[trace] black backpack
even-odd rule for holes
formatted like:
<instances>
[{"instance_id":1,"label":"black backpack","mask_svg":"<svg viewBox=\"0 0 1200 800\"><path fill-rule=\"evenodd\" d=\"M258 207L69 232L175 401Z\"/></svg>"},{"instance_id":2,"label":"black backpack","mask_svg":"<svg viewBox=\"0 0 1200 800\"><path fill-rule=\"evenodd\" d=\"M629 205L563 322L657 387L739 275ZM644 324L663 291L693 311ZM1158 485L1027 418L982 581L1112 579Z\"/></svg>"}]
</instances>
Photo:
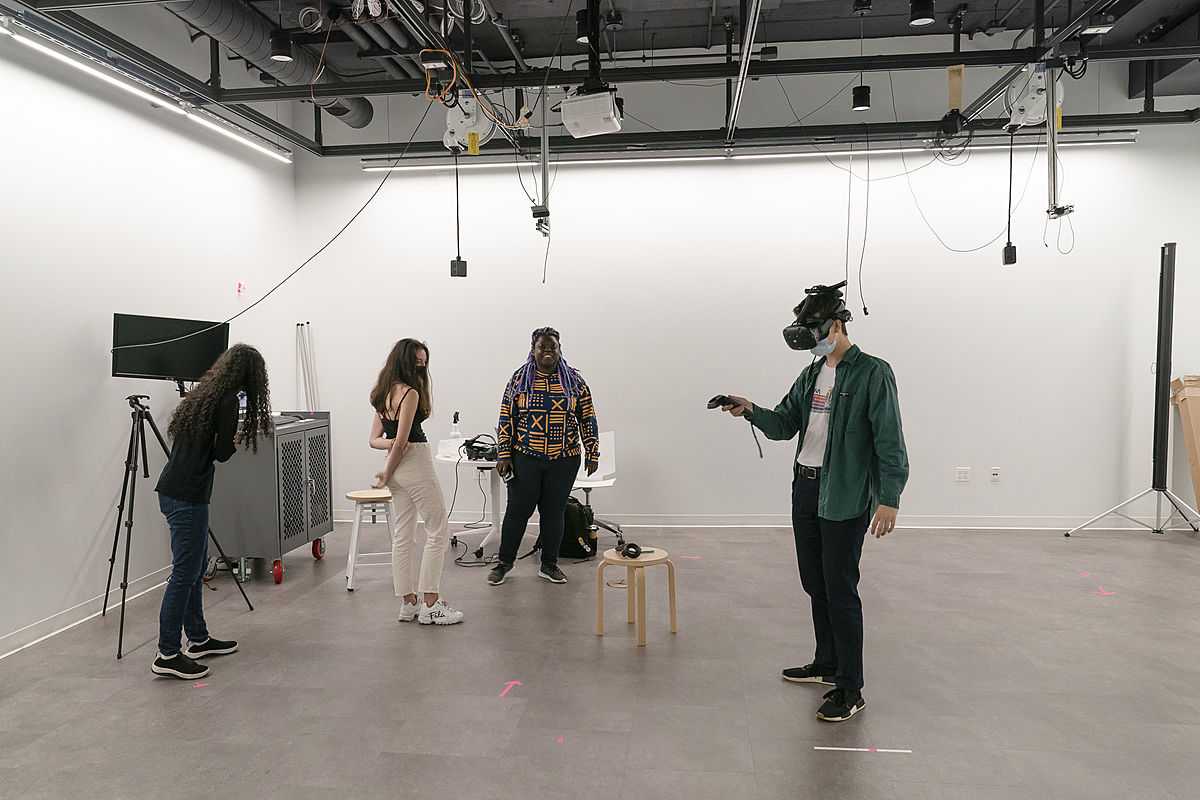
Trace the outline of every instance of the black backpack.
<instances>
[{"instance_id":1,"label":"black backpack","mask_svg":"<svg viewBox=\"0 0 1200 800\"><path fill-rule=\"evenodd\" d=\"M597 555L598 545L597 533L594 523L594 514L591 508L581 503L573 496L568 498L565 514L565 522L564 535L559 550L559 556L564 558L587 559Z\"/></svg>"},{"instance_id":2,"label":"black backpack","mask_svg":"<svg viewBox=\"0 0 1200 800\"><path fill-rule=\"evenodd\" d=\"M574 496L569 496L565 512L563 538L559 548L558 557L585 560L596 556L598 552L597 532L594 525L594 513L589 507L581 503ZM523 558L542 548L541 534L530 552L526 554Z\"/></svg>"}]
</instances>

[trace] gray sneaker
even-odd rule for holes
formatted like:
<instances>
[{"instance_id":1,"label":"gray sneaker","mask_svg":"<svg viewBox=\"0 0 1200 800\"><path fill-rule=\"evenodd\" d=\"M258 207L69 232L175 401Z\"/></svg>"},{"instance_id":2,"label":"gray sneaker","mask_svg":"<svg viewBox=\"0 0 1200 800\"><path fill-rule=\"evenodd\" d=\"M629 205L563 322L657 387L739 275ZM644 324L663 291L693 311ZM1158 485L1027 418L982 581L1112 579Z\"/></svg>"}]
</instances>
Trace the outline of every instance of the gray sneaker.
<instances>
[{"instance_id":1,"label":"gray sneaker","mask_svg":"<svg viewBox=\"0 0 1200 800\"><path fill-rule=\"evenodd\" d=\"M543 578L553 583L562 584L567 582L567 578L557 565L549 565L543 564L539 572L539 577Z\"/></svg>"},{"instance_id":2,"label":"gray sneaker","mask_svg":"<svg viewBox=\"0 0 1200 800\"><path fill-rule=\"evenodd\" d=\"M487 581L491 585L499 585L504 583L506 574L513 568L513 564L507 564L503 562L497 562L489 573Z\"/></svg>"}]
</instances>

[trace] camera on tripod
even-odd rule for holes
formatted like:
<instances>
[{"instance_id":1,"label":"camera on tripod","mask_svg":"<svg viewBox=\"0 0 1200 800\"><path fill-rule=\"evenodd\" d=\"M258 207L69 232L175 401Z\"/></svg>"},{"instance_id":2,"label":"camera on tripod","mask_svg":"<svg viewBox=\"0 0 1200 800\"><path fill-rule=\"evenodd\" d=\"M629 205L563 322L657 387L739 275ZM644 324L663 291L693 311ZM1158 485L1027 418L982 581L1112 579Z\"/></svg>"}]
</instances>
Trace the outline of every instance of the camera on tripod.
<instances>
[{"instance_id":1,"label":"camera on tripod","mask_svg":"<svg viewBox=\"0 0 1200 800\"><path fill-rule=\"evenodd\" d=\"M487 434L481 434L464 441L460 447L465 457L471 461L498 461L498 446L494 438ZM483 441L490 438L492 442Z\"/></svg>"}]
</instances>

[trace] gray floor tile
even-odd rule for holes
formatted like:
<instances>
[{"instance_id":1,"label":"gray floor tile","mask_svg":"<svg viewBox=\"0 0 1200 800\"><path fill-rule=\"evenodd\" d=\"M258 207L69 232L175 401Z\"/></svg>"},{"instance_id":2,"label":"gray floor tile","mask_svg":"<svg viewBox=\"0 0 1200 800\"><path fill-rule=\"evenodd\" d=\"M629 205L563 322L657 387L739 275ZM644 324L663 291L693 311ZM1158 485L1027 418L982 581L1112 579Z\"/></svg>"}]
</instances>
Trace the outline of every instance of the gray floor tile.
<instances>
[{"instance_id":1,"label":"gray floor tile","mask_svg":"<svg viewBox=\"0 0 1200 800\"><path fill-rule=\"evenodd\" d=\"M343 588L347 527L339 525L320 563L300 550L285 557L285 581L248 583L256 610L249 612L226 573L204 595L213 634L241 641L239 653L210 660L211 674L197 683L153 678L148 670L156 647L158 592L127 603L124 659L115 660L118 615L95 619L0 661L0 796L26 798L78 797L82 770L89 800L151 796L171 774L174 798L211 798L215 773L229 790L261 798L575 798L834 797L870 800L991 800L1117 797L1194 799L1200 771L1193 747L1200 740L1199 641L1200 550L1191 536L1096 532L1066 540L1058 534L970 531L901 531L864 549L862 593L866 626L866 710L848 722L829 725L814 718L826 687L784 683L778 670L812 660L811 615L797 577L790 530L640 530L630 539L667 549L677 557L679 633L667 633L665 573L650 571L648 646L636 647L634 627L624 623L624 590L606 589L607 635L595 636L595 563L563 563L570 582L558 587L536 578L536 563L522 562L504 587L489 587L485 570L446 566L442 591L467 617L462 625L434 628L399 623L388 567L364 568L354 594ZM911 749L907 755L820 750L816 747ZM727 602L737 587L753 587L753 602ZM1096 584L1117 593L1096 596Z\"/></svg>"}]
</instances>

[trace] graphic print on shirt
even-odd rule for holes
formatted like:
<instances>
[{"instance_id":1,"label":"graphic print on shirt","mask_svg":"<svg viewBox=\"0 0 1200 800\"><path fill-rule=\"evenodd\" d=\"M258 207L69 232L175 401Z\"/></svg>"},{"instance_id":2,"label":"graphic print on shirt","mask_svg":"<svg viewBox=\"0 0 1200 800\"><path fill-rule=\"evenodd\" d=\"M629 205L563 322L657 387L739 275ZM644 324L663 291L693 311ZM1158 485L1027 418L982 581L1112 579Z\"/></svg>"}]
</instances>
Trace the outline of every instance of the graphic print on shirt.
<instances>
[{"instance_id":1,"label":"graphic print on shirt","mask_svg":"<svg viewBox=\"0 0 1200 800\"><path fill-rule=\"evenodd\" d=\"M797 462L805 466L822 467L824 459L830 418L833 402L833 395L836 376L835 368L825 365L819 372L815 383L808 422L801 449L797 457Z\"/></svg>"}]
</instances>

